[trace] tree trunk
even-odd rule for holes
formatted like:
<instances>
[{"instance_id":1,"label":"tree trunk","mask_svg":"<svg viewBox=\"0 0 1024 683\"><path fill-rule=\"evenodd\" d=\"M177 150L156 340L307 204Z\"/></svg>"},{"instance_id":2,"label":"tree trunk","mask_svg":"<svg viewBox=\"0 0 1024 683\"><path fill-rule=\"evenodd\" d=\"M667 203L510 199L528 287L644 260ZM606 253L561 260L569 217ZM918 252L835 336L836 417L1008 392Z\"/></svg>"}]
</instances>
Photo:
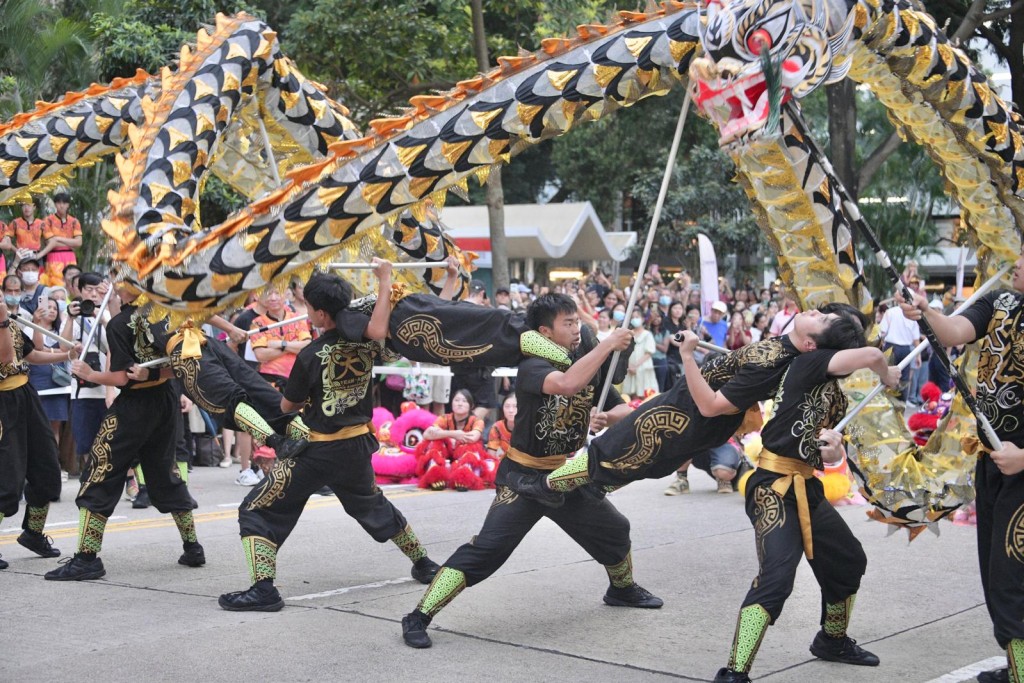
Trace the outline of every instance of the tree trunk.
<instances>
[{"instance_id":1,"label":"tree trunk","mask_svg":"<svg viewBox=\"0 0 1024 683\"><path fill-rule=\"evenodd\" d=\"M500 165L493 168L488 179L486 189L486 200L488 211L492 265L493 289L508 288L510 284L509 270L504 222L504 204ZM490 67L483 17L482 0L471 0L474 45L474 49L479 71L486 72Z\"/></svg>"},{"instance_id":2,"label":"tree trunk","mask_svg":"<svg viewBox=\"0 0 1024 683\"><path fill-rule=\"evenodd\" d=\"M828 103L830 148L830 158L838 177L855 200L858 196L859 191L856 167L856 152L857 118L855 84L848 78L840 82L826 87Z\"/></svg>"},{"instance_id":3,"label":"tree trunk","mask_svg":"<svg viewBox=\"0 0 1024 683\"><path fill-rule=\"evenodd\" d=\"M1019 10L1011 15L1009 49L1010 57L1008 61L1008 70L1011 76L1011 91L1013 100L1018 106L1018 110L1024 109L1024 11Z\"/></svg>"}]
</instances>

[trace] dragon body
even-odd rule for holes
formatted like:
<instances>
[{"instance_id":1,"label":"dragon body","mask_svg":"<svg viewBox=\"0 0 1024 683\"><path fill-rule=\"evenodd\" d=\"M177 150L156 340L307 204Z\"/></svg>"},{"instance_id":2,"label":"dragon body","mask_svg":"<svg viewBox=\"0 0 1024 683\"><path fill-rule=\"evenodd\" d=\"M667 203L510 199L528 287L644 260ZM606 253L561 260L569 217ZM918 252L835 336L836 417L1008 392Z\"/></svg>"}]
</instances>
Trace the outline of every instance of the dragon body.
<instances>
[{"instance_id":1,"label":"dragon body","mask_svg":"<svg viewBox=\"0 0 1024 683\"><path fill-rule=\"evenodd\" d=\"M0 127L0 202L48 190L75 168L117 151L122 187L110 194L110 216L103 224L132 283L154 304L179 316L210 314L280 279L310 271L316 264L384 253L439 260L458 252L428 215L451 191L463 192L471 176L481 181L525 146L566 133L575 126L679 85L690 88L701 112L716 126L761 227L778 258L780 276L805 306L836 300L867 305L849 219L837 191L780 104L797 101L822 85L849 77L872 88L903 136L923 146L942 170L979 258L981 278L1018 253L1024 218L1024 148L1019 119L992 91L985 78L924 12L907 0L860 0L849 5L825 0L713 0L704 6L669 1L651 12L622 12L612 25L581 25L573 37L544 40L539 52L499 58L497 67L442 94L415 96L401 115L372 122L365 134L357 131L344 110L281 55L273 30L249 16L218 17L214 31L200 31L195 48L183 47L178 66L154 78L142 73L46 104ZM911 441L900 416L885 403L855 421L851 431L863 447L880 491L893 482L882 474ZM963 476L933 486L928 496L894 494L881 503L902 521L929 522L965 500ZM208 172L214 172L251 201L219 225L202 225L198 200ZM929 451L943 458L955 436L969 428L955 408L951 429L935 431L946 443ZM966 472L965 462L942 462L945 471ZM441 275L428 270L425 284L437 290ZM860 392L856 378L847 389Z\"/></svg>"}]
</instances>

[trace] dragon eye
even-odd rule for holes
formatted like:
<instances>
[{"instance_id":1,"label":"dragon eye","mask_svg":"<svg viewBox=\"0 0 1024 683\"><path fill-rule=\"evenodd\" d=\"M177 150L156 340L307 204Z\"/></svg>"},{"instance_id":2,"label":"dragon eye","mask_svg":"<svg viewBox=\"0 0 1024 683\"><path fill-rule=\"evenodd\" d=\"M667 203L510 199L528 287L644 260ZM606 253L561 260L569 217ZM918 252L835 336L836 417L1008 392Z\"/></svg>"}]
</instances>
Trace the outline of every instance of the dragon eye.
<instances>
[{"instance_id":1,"label":"dragon eye","mask_svg":"<svg viewBox=\"0 0 1024 683\"><path fill-rule=\"evenodd\" d=\"M772 38L770 33L764 29L758 29L749 35L746 42L747 47L751 54L758 55L764 50L770 49L773 43Z\"/></svg>"}]
</instances>

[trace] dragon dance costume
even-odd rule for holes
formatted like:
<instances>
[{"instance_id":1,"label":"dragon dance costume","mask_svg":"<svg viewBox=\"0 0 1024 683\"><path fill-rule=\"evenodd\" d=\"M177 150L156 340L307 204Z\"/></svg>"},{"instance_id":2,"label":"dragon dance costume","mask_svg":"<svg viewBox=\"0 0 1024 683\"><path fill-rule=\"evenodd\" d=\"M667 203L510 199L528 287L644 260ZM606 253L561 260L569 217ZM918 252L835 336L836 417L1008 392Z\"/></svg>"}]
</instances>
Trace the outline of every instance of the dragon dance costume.
<instances>
[{"instance_id":1,"label":"dragon dance costume","mask_svg":"<svg viewBox=\"0 0 1024 683\"><path fill-rule=\"evenodd\" d=\"M723 444L742 426L746 411L770 396L791 361L801 354L787 336L760 341L733 352L710 359L700 370L712 389L722 393L740 412L706 419L701 415L683 378L667 391L648 401L592 441L588 449L548 475L546 484L522 490L529 494L542 493L545 488L555 492L567 492L591 483L607 491L641 479L663 477L675 471L685 462L707 449Z\"/></svg>"},{"instance_id":2,"label":"dragon dance costume","mask_svg":"<svg viewBox=\"0 0 1024 683\"><path fill-rule=\"evenodd\" d=\"M392 540L413 563L413 578L428 584L439 567L430 558L401 512L385 496L376 484L370 456L379 448L371 427L373 399L369 390L374 362L383 349L378 342L365 339L370 316L346 309L335 317L336 324L298 354L283 396L290 402L305 405L303 414L309 429L309 444L300 457L279 459L267 477L246 496L239 508L239 524L252 584L248 590L221 595L218 603L225 609L236 611L277 611L284 605L275 586L277 552L294 528L309 497L326 485L336 494L348 515L355 519L372 538L380 543Z\"/></svg>"},{"instance_id":3,"label":"dragon dance costume","mask_svg":"<svg viewBox=\"0 0 1024 683\"><path fill-rule=\"evenodd\" d=\"M184 551L177 562L195 568L205 563L204 550L197 540L192 510L193 501L176 462L175 450L182 424L179 397L171 381L152 368L148 381L128 380L106 413L89 455L76 501L80 515L77 552L69 562L45 575L47 580L83 580L101 578L106 572L99 556L107 520L117 505L129 469L137 462L141 465L152 504L161 512L171 514L181 536ZM107 341L110 351L110 372L128 371L133 365L154 360L162 356L168 337L166 320L151 323L135 305L126 304L106 327Z\"/></svg>"},{"instance_id":4,"label":"dragon dance costume","mask_svg":"<svg viewBox=\"0 0 1024 683\"><path fill-rule=\"evenodd\" d=\"M24 359L34 351L32 340L9 318L6 324L0 322L0 334L11 335L14 348L14 362L0 364L0 521L16 514L23 494L27 504L18 543L44 557L54 557L60 554L42 534L51 500L59 497L61 490L61 478L56 441L35 389L28 383L28 362ZM0 569L7 569L8 563L0 558Z\"/></svg>"},{"instance_id":5,"label":"dragon dance costume","mask_svg":"<svg viewBox=\"0 0 1024 683\"><path fill-rule=\"evenodd\" d=\"M607 604L643 607L660 607L663 603L633 581L628 520L606 499L593 497L584 492L575 492L565 497L564 505L555 509L518 494L509 485L517 477L552 471L563 464L567 457L585 444L595 392L600 392L602 372L598 372L582 390L571 396L546 394L543 390L545 378L554 371L569 369L570 359L563 348L539 350L547 357L529 356L518 365L516 396L519 408L512 435L511 446L499 465L495 480L496 494L479 533L468 543L462 546L445 562L413 612L403 618L403 636L408 645L419 648L431 647L426 629L433 617L467 587L480 583L500 568L534 525L545 516L554 522L606 569L611 583L604 599ZM611 406L622 404L622 398L613 390L608 399ZM563 357L553 362L554 352Z\"/></svg>"},{"instance_id":6,"label":"dragon dance costume","mask_svg":"<svg viewBox=\"0 0 1024 683\"><path fill-rule=\"evenodd\" d=\"M1024 471L1010 476L1003 474L989 456L991 449L983 431L978 429L982 442L976 468L976 496L978 551L983 591L998 645L1007 651L1009 681L1024 683L1024 585L1020 579L1024 574ZM978 369L977 400L999 438L1020 447L1024 444L1024 407L1020 396L1024 355L1024 293L1003 291L988 294L962 313L973 325L981 347Z\"/></svg>"},{"instance_id":7,"label":"dragon dance costume","mask_svg":"<svg viewBox=\"0 0 1024 683\"><path fill-rule=\"evenodd\" d=\"M861 545L836 510L826 501L821 481L814 476L814 470L824 469L816 438L822 429L834 427L846 412L847 400L838 383L828 373L828 366L836 350L819 350L802 354L789 365L775 395L773 413L761 432L763 448L756 469L746 483L746 510L755 530L759 569L740 611L728 667L719 671L715 682L749 681L748 673L768 626L776 622L791 591L801 556L806 555L822 592L821 629L811 647L812 654L828 660L876 666L879 658L859 648L845 633L859 586L866 567L866 557Z\"/></svg>"}]
</instances>

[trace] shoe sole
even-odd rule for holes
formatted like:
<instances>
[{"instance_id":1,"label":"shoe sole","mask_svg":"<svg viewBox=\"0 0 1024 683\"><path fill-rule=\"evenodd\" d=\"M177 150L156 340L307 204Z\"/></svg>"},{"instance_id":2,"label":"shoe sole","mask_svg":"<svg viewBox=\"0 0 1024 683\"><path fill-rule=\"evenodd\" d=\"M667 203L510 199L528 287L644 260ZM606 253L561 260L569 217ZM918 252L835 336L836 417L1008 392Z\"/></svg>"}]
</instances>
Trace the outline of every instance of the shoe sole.
<instances>
[{"instance_id":1,"label":"shoe sole","mask_svg":"<svg viewBox=\"0 0 1024 683\"><path fill-rule=\"evenodd\" d=\"M838 663L860 666L868 666L872 667L879 666L880 662L864 662L852 661L840 658L824 652L817 651L813 647L809 648L812 655L823 660Z\"/></svg>"},{"instance_id":2,"label":"shoe sole","mask_svg":"<svg viewBox=\"0 0 1024 683\"><path fill-rule=\"evenodd\" d=\"M238 606L227 605L218 599L218 603L221 608L227 611L249 611L272 612L280 611L284 606L284 601L282 600L272 604L267 605L247 606L242 607Z\"/></svg>"},{"instance_id":3,"label":"shoe sole","mask_svg":"<svg viewBox=\"0 0 1024 683\"><path fill-rule=\"evenodd\" d=\"M53 549L48 552L46 551L40 551L22 542L20 538L16 540L21 546L29 550L42 558L55 558L60 556L60 551L56 549Z\"/></svg>"},{"instance_id":4,"label":"shoe sole","mask_svg":"<svg viewBox=\"0 0 1024 683\"><path fill-rule=\"evenodd\" d=\"M650 609L657 609L663 607L663 602L659 604L641 604L633 603L614 598L605 595L603 598L604 603L610 606L619 606Z\"/></svg>"},{"instance_id":5,"label":"shoe sole","mask_svg":"<svg viewBox=\"0 0 1024 683\"><path fill-rule=\"evenodd\" d=\"M206 562L204 558L201 562L190 562L180 558L179 557L178 564L194 568L197 568L205 565Z\"/></svg>"},{"instance_id":6,"label":"shoe sole","mask_svg":"<svg viewBox=\"0 0 1024 683\"><path fill-rule=\"evenodd\" d=\"M95 580L104 577L106 573L104 569L98 571L85 574L81 574L74 576L64 577L44 575L44 579L54 581L72 581Z\"/></svg>"},{"instance_id":7,"label":"shoe sole","mask_svg":"<svg viewBox=\"0 0 1024 683\"><path fill-rule=\"evenodd\" d=\"M429 639L424 643L411 643L403 634L403 639L406 645L412 648L419 649L427 649L431 647L432 643Z\"/></svg>"}]
</instances>

